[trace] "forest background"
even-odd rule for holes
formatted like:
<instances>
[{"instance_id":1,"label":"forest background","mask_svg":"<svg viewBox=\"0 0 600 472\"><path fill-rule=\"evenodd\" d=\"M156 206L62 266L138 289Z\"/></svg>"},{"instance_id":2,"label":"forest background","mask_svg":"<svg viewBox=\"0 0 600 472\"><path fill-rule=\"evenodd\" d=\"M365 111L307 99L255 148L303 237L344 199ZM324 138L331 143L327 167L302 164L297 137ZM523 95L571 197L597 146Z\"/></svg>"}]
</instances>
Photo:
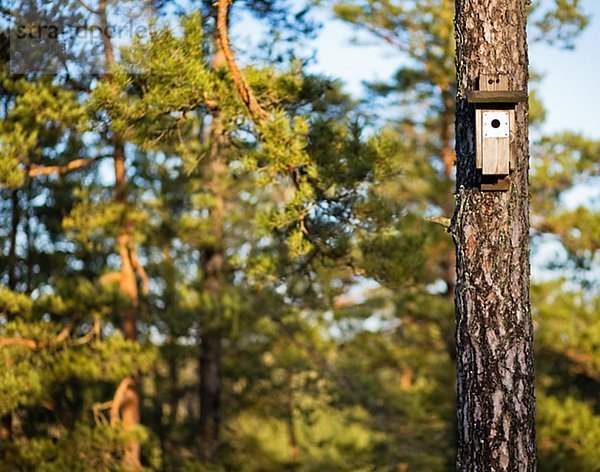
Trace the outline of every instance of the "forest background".
<instances>
[{"instance_id":1,"label":"forest background","mask_svg":"<svg viewBox=\"0 0 600 472\"><path fill-rule=\"evenodd\" d=\"M64 21L111 24L142 8L137 2L2 2L3 39L0 140L1 228L0 295L1 470L417 470L455 469L454 285L453 244L442 223L452 214L454 86L453 2L449 0L316 2L256 1L152 2L149 17L160 20L152 33L137 41L66 42L62 54L27 57L34 70L10 70L15 54L7 27L44 10ZM539 470L600 471L600 303L598 261L600 247L599 142L594 72L599 24L589 15L600 10L593 1L560 0L533 2L530 7L532 155L531 159L533 275L532 302L536 340Z\"/></svg>"}]
</instances>

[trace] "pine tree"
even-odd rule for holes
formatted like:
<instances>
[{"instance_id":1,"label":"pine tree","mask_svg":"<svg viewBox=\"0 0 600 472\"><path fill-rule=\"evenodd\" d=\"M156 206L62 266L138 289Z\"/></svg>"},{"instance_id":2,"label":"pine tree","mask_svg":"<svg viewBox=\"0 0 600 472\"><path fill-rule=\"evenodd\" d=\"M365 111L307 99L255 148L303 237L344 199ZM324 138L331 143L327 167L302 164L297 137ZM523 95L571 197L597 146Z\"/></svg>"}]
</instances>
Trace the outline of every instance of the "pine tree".
<instances>
[{"instance_id":1,"label":"pine tree","mask_svg":"<svg viewBox=\"0 0 600 472\"><path fill-rule=\"evenodd\" d=\"M459 435L457 469L472 470L478 467L506 470L535 470L536 466L533 337L529 296L528 124L526 105L517 105L515 132L515 170L511 175L508 192L486 192L479 190L480 178L476 172L472 141L474 134L473 107L466 102L466 93L483 74L502 74L510 76L508 87L512 90L526 90L528 82L528 63L526 37L526 4L517 0L494 9L468 2L458 2L456 17L457 61L457 201L452 230L457 248L457 279L456 300L457 338L458 421ZM483 30L490 31L489 35L482 35Z\"/></svg>"}]
</instances>

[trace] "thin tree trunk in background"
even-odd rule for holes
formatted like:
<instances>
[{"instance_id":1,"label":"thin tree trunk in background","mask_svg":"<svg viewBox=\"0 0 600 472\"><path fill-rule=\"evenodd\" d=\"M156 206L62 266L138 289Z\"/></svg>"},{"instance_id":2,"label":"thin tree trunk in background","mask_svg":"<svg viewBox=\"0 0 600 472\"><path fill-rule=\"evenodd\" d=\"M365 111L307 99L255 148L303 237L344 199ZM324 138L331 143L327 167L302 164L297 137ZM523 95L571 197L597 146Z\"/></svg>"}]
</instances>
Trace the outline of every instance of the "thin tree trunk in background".
<instances>
[{"instance_id":1,"label":"thin tree trunk in background","mask_svg":"<svg viewBox=\"0 0 600 472\"><path fill-rule=\"evenodd\" d=\"M206 463L215 462L219 445L220 413L221 367L221 331L213 328L204 331L201 343L200 366L200 448L202 461Z\"/></svg>"},{"instance_id":2,"label":"thin tree trunk in background","mask_svg":"<svg viewBox=\"0 0 600 472\"><path fill-rule=\"evenodd\" d=\"M25 213L26 217L24 228L27 245L26 262L27 271L26 286L26 293L31 294L33 287L34 265L34 260L33 256L34 252L34 239L32 223L33 209L33 197L32 180L28 178L27 185L27 192L26 196L27 200L27 205Z\"/></svg>"},{"instance_id":3,"label":"thin tree trunk in background","mask_svg":"<svg viewBox=\"0 0 600 472\"><path fill-rule=\"evenodd\" d=\"M215 462L219 444L221 381L221 368L222 318L219 309L224 267L224 255L221 248L205 250L202 266L204 281L204 288L214 302L215 311L209 314L210 318L202 329L200 352L200 446L202 461L206 463ZM222 230L215 226L222 225L223 211L223 201L222 194L212 194L216 202L211 217L213 221L213 237L220 231L220 236L217 240L219 245L223 234ZM217 183L223 166L219 159L209 163L212 176L210 184Z\"/></svg>"},{"instance_id":4,"label":"thin tree trunk in background","mask_svg":"<svg viewBox=\"0 0 600 472\"><path fill-rule=\"evenodd\" d=\"M123 330L126 339L132 340L136 340L137 336L136 322L137 308L139 301L138 289L135 274L135 270L132 263L130 249L133 243L132 235L133 231L132 226L125 214L119 224L117 243L117 247L121 261L121 265L119 281L121 292L126 295L129 300L130 306L127 307L123 315ZM125 164L124 144L119 140L115 140L114 145L115 193L115 199L116 203L124 205L127 203L127 182Z\"/></svg>"},{"instance_id":5,"label":"thin tree trunk in background","mask_svg":"<svg viewBox=\"0 0 600 472\"><path fill-rule=\"evenodd\" d=\"M452 93L450 87L446 86L441 88L441 100L443 104L443 110L441 114L440 134L441 148L441 156L444 167L445 175L449 177L452 173L455 164L456 154L453 146L454 128L454 121L455 107L454 98Z\"/></svg>"},{"instance_id":6,"label":"thin tree trunk in background","mask_svg":"<svg viewBox=\"0 0 600 472\"><path fill-rule=\"evenodd\" d=\"M213 301L214 311L201 329L200 361L199 365L200 383L200 418L199 427L201 460L206 463L216 462L219 443L221 400L222 316L219 310L225 267L225 256L222 242L224 235L225 197L228 168L221 154L226 141L218 110L213 115L207 134L210 145L210 154L204 170L205 187L213 199L213 205L210 211L212 243L204 249L201 267L203 278L203 287ZM218 69L226 67L226 61L215 31L214 45L213 68Z\"/></svg>"},{"instance_id":7,"label":"thin tree trunk in background","mask_svg":"<svg viewBox=\"0 0 600 472\"><path fill-rule=\"evenodd\" d=\"M454 168L456 156L454 148L454 132L455 104L454 99L448 87L442 89L441 96L443 107L441 118L440 138L441 142L440 154L444 165L445 176L449 179ZM444 251L440 263L440 267L442 271L442 278L447 287L444 295L447 300L453 302L456 283L456 261L454 253L448 245L448 251ZM447 352L452 360L456 359L456 352L455 337L451 330L448 330L444 340ZM442 215L451 215L453 210L453 200L452 195L447 194L439 203L442 209Z\"/></svg>"},{"instance_id":8,"label":"thin tree trunk in background","mask_svg":"<svg viewBox=\"0 0 600 472\"><path fill-rule=\"evenodd\" d=\"M120 290L128 298L128 304L122 315L122 328L126 340L137 341L137 313L139 302L139 296L136 277L131 257L131 249L133 245L133 227L125 214L121 220L118 231L117 246L121 262L119 281ZM136 384L128 388L121 409L121 417L124 431L132 431L140 422L140 401L137 389L138 375L134 375L133 378ZM115 192L115 201L123 205L127 204L127 185L124 146L122 141L115 139L114 146ZM140 444L136 442L129 442L125 448L124 455L124 462L127 466L135 468L141 467L140 460Z\"/></svg>"},{"instance_id":9,"label":"thin tree trunk in background","mask_svg":"<svg viewBox=\"0 0 600 472\"><path fill-rule=\"evenodd\" d=\"M219 444L220 417L221 373L222 314L219 309L224 276L225 262L222 241L224 234L223 222L225 201L224 190L227 168L220 155L222 136L218 116L215 116L209 132L212 143L211 157L206 170L206 187L214 199L211 211L211 232L212 246L205 248L201 266L203 277L203 287L213 301L213 313L207 313L208 317L201 330L200 363L200 446L202 460L206 463L215 462Z\"/></svg>"},{"instance_id":10,"label":"thin tree trunk in background","mask_svg":"<svg viewBox=\"0 0 600 472\"><path fill-rule=\"evenodd\" d=\"M8 261L9 265L8 282L8 288L11 290L15 290L17 283L17 277L16 273L17 265L16 248L17 244L16 243L21 214L19 199L19 190L17 189L11 191L11 229L9 237L9 246Z\"/></svg>"},{"instance_id":11,"label":"thin tree trunk in background","mask_svg":"<svg viewBox=\"0 0 600 472\"><path fill-rule=\"evenodd\" d=\"M139 296L132 252L135 251L133 237L133 227L126 214L123 214L119 223L117 242L117 249L121 262L119 281L120 290L128 298L128 304L122 315L122 328L126 340L137 341L137 314L139 302ZM117 135L112 137L115 178L114 197L116 203L126 207L128 196L124 141ZM121 420L125 431L131 431L140 423L140 400L137 386L139 375L132 376L135 383L128 388L121 407ZM106 7L106 0L99 0L98 7L98 12L102 34L103 45L107 72L113 66L115 59L114 49L110 37L107 33L109 29L108 17ZM124 462L125 466L136 469L141 467L140 458L140 444L136 442L131 442L126 445L124 452ZM106 76L110 81L110 75Z\"/></svg>"},{"instance_id":12,"label":"thin tree trunk in background","mask_svg":"<svg viewBox=\"0 0 600 472\"><path fill-rule=\"evenodd\" d=\"M443 110L441 116L441 130L440 134L441 144L441 155L444 166L445 176L450 177L454 168L456 159L456 153L454 149L454 126L455 104L453 95L450 88L446 86L442 88L441 97L443 105ZM456 267L454 255L449 251L443 261L444 281L447 286L446 294L448 298L453 299L456 281ZM451 215L453 200L449 194L448 198L442 202L443 215ZM452 354L454 354L454 340L451 344Z\"/></svg>"},{"instance_id":13,"label":"thin tree trunk in background","mask_svg":"<svg viewBox=\"0 0 600 472\"><path fill-rule=\"evenodd\" d=\"M15 290L17 283L17 276L16 271L17 261L16 250L18 229L21 215L19 199L19 190L17 189L11 191L11 228L9 236L8 269L8 289ZM8 413L0 418L0 443L9 442L12 438L12 423L13 417L12 413Z\"/></svg>"},{"instance_id":14,"label":"thin tree trunk in background","mask_svg":"<svg viewBox=\"0 0 600 472\"><path fill-rule=\"evenodd\" d=\"M510 190L506 192L480 192L479 187L480 176L475 165L475 116L473 107L466 102L466 90L476 88L478 77L483 74L504 74L508 76L511 90L525 90L528 83L528 62L526 36L526 0L506 0L502 1L456 0L457 80L458 89L456 123L457 169L457 198L453 224L457 261L456 318L458 396L457 409L459 436L457 469L461 471L532 471L536 468L533 339L529 294L528 137L528 109L525 103L516 108L516 170L512 172Z\"/></svg>"},{"instance_id":15,"label":"thin tree trunk in background","mask_svg":"<svg viewBox=\"0 0 600 472\"><path fill-rule=\"evenodd\" d=\"M293 380L294 379L291 367L288 371L286 407L287 411L287 424L289 445L290 463L293 466L298 466L298 461L299 449L296 428L294 413L295 409L294 389Z\"/></svg>"}]
</instances>

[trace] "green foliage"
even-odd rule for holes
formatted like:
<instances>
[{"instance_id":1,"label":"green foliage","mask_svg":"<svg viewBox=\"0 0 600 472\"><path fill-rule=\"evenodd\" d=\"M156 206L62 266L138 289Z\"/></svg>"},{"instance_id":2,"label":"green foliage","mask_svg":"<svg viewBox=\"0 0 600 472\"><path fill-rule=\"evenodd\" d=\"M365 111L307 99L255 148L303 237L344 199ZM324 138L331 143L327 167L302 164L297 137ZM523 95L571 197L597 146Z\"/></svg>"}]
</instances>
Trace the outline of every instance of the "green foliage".
<instances>
[{"instance_id":1,"label":"green foliage","mask_svg":"<svg viewBox=\"0 0 600 472\"><path fill-rule=\"evenodd\" d=\"M406 218L400 227L392 228L391 230L379 233L361 242L361 265L365 271L365 275L379 281L383 281L393 287L403 288L424 280L421 272L426 256L422 251L425 231L423 222L419 220ZM411 254L410 259L405 256Z\"/></svg>"},{"instance_id":2,"label":"green foliage","mask_svg":"<svg viewBox=\"0 0 600 472\"><path fill-rule=\"evenodd\" d=\"M31 312L33 306L33 302L27 295L15 292L5 287L0 287L0 303L2 316L14 316L18 315L26 318Z\"/></svg>"},{"instance_id":3,"label":"green foliage","mask_svg":"<svg viewBox=\"0 0 600 472\"><path fill-rule=\"evenodd\" d=\"M582 9L580 0L555 0L553 5L550 9L541 12L542 1L538 0L530 3L530 8L534 17L533 23L539 30L538 36L534 39L542 40L552 45L558 45L570 49L574 48L576 38L585 28L588 25L590 17Z\"/></svg>"},{"instance_id":4,"label":"green foliage","mask_svg":"<svg viewBox=\"0 0 600 472\"><path fill-rule=\"evenodd\" d=\"M590 472L597 470L600 457L600 418L588 404L569 396L563 399L538 395L537 399L539 407L537 425L541 439L539 443L541 470L546 471L560 471L569 469Z\"/></svg>"},{"instance_id":5,"label":"green foliage","mask_svg":"<svg viewBox=\"0 0 600 472\"><path fill-rule=\"evenodd\" d=\"M63 164L64 160L55 157L54 153L48 153L46 149L71 140L70 133L83 132L87 129L88 118L86 111L79 101L75 92L60 87L48 80L29 82L23 79L11 79L2 72L0 76L7 111L0 124L0 149L2 153L0 160L0 186L14 188L22 186L25 178L24 170L34 164L45 164L51 160L51 165Z\"/></svg>"},{"instance_id":6,"label":"green foliage","mask_svg":"<svg viewBox=\"0 0 600 472\"><path fill-rule=\"evenodd\" d=\"M107 425L101 425L93 427L83 424L76 424L70 431L58 429L51 438L40 437L28 442L27 446L15 445L6 452L4 463L20 470L31 470L49 472L60 472L66 470L70 470L78 472L124 471L122 464L122 445L135 438L139 441L145 442L146 436L142 430L126 433L121 430L113 428Z\"/></svg>"}]
</instances>

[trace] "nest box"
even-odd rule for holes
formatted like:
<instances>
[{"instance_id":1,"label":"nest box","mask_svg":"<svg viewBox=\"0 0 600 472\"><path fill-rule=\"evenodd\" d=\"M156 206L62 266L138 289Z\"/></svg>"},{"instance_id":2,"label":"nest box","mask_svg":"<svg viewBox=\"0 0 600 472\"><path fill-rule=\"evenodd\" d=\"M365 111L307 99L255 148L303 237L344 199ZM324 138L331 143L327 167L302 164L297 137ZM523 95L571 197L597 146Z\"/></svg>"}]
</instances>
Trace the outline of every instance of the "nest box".
<instances>
[{"instance_id":1,"label":"nest box","mask_svg":"<svg viewBox=\"0 0 600 472\"><path fill-rule=\"evenodd\" d=\"M476 106L476 167L482 171L481 190L508 190L510 181L509 177L510 173L515 167L514 135L515 131L515 109L518 103L527 102L527 91L508 91L508 77L504 75L482 75L479 79L479 90L472 90L467 92L467 101Z\"/></svg>"}]
</instances>

